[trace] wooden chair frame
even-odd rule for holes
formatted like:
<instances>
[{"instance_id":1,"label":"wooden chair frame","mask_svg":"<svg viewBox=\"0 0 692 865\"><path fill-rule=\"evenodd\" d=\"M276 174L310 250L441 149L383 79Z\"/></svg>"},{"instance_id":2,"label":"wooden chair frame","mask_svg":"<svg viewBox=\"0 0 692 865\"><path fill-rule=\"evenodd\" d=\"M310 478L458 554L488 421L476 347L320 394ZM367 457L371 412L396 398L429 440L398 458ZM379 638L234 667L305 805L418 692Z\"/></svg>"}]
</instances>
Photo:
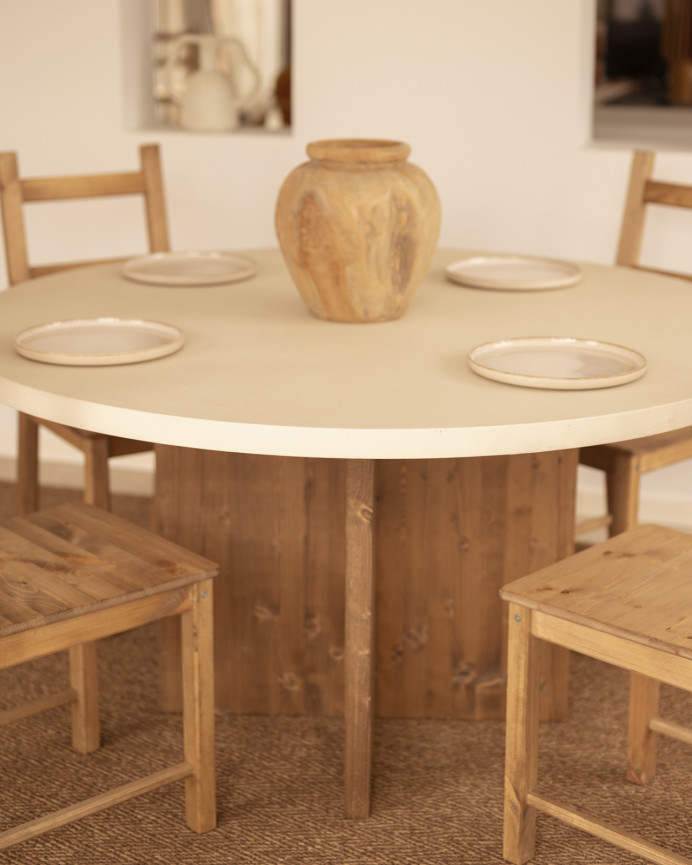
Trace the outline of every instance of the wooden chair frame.
<instances>
[{"instance_id":1,"label":"wooden chair frame","mask_svg":"<svg viewBox=\"0 0 692 865\"><path fill-rule=\"evenodd\" d=\"M576 534L580 535L602 526L608 526L610 537L638 524L640 480L642 474L692 458L692 426L662 434L610 444L585 447L580 450L580 463L604 472L606 477L607 514L578 524ZM617 265L639 269L692 280L692 275L681 274L640 265L639 260L648 206L653 205L692 209L692 186L657 181L652 178L655 156L653 152L635 151L633 158L616 259Z\"/></svg>"},{"instance_id":2,"label":"wooden chair frame","mask_svg":"<svg viewBox=\"0 0 692 865\"><path fill-rule=\"evenodd\" d=\"M692 649L685 645L689 628L684 625L684 610L691 592L681 599L680 585L692 575L692 540L689 535L651 526L641 526L504 587L500 594L509 604L508 677L505 768L504 858L516 865L522 865L534 856L537 810L661 865L692 865L692 859L671 852L639 836L538 793L538 747L539 653L543 643L560 646L630 671L630 700L626 778L642 785L655 774L657 732L692 745L692 730L658 717L660 682L692 692ZM658 593L661 603L652 605L650 598Z\"/></svg>"},{"instance_id":3,"label":"wooden chair frame","mask_svg":"<svg viewBox=\"0 0 692 865\"><path fill-rule=\"evenodd\" d=\"M23 206L33 202L59 201L103 197L140 195L144 202L149 251L154 252L169 251L169 242L160 156L158 145L148 144L140 147L140 169L130 172L34 178L20 178L17 155L13 152L0 152L0 209L9 283L13 286L46 274L120 259L108 259L37 265L30 265ZM39 471L38 436L39 425L45 427L82 452L85 457L85 479L84 496L86 501L106 509L110 509L110 493L108 477L108 460L113 457L153 450L153 444L88 432L56 423L50 423L20 412L18 427L18 508L20 513L30 513L38 508Z\"/></svg>"},{"instance_id":4,"label":"wooden chair frame","mask_svg":"<svg viewBox=\"0 0 692 865\"><path fill-rule=\"evenodd\" d=\"M0 528L0 549L4 549L9 560L0 595L0 670L67 649L70 654L70 683L67 689L0 713L0 727L64 704L72 704L73 747L84 754L100 746L96 654L96 640L172 616L179 617L182 625L182 656L184 760L177 764L0 833L1 850L173 782L185 779L186 823L196 832L206 832L216 826L214 747L213 578L219 569L212 563L108 514L85 505L61 507L19 518ZM16 590L19 582L35 586L32 594ZM90 587L90 560L94 561L94 585ZM75 541L64 538L74 528ZM26 562L25 573L17 571ZM63 565L56 569L54 559Z\"/></svg>"}]
</instances>

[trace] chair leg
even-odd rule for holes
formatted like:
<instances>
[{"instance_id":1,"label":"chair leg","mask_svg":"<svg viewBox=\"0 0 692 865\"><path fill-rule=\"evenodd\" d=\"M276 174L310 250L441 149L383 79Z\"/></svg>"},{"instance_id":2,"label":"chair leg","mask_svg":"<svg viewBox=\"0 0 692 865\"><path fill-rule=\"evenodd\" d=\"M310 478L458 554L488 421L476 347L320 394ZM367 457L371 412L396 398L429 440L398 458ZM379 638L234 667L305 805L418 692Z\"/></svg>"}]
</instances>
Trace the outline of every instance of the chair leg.
<instances>
[{"instance_id":1,"label":"chair leg","mask_svg":"<svg viewBox=\"0 0 692 865\"><path fill-rule=\"evenodd\" d=\"M166 712L178 713L182 711L181 642L181 626L180 617L172 616L160 620L160 639L161 649L159 661L159 698L161 711Z\"/></svg>"},{"instance_id":2,"label":"chair leg","mask_svg":"<svg viewBox=\"0 0 692 865\"><path fill-rule=\"evenodd\" d=\"M70 683L78 697L72 704L72 732L73 748L82 753L88 753L100 747L99 699L98 684L98 663L96 642L89 642L69 649L70 667Z\"/></svg>"},{"instance_id":3,"label":"chair leg","mask_svg":"<svg viewBox=\"0 0 692 865\"><path fill-rule=\"evenodd\" d=\"M612 472L608 472L606 478L607 489L608 511L612 516L612 520L609 531L610 537L617 535L637 525L638 521L640 479L641 475L639 458L626 455L617 455L614 460Z\"/></svg>"},{"instance_id":4,"label":"chair leg","mask_svg":"<svg viewBox=\"0 0 692 865\"><path fill-rule=\"evenodd\" d=\"M200 834L216 827L214 731L215 716L214 695L213 621L212 580L206 580L194 585L191 590L191 609L181 614L182 632L183 709L185 761L193 767L193 775L186 777L186 822L189 827Z\"/></svg>"},{"instance_id":5,"label":"chair leg","mask_svg":"<svg viewBox=\"0 0 692 865\"><path fill-rule=\"evenodd\" d=\"M516 865L522 865L534 855L536 824L536 808L528 805L527 796L536 789L537 775L539 684L538 653L539 643L531 633L531 611L519 605L509 604L508 678L506 727L504 831L503 857Z\"/></svg>"},{"instance_id":6,"label":"chair leg","mask_svg":"<svg viewBox=\"0 0 692 865\"><path fill-rule=\"evenodd\" d=\"M84 500L88 503L109 511L111 507L108 462L108 440L106 436L99 436L88 440L85 452L85 477Z\"/></svg>"},{"instance_id":7,"label":"chair leg","mask_svg":"<svg viewBox=\"0 0 692 865\"><path fill-rule=\"evenodd\" d=\"M630 691L628 745L628 759L627 780L637 784L644 784L654 776L656 765L656 733L650 729L651 720L658 715L659 705L660 684L657 680L632 672L630 676Z\"/></svg>"},{"instance_id":8,"label":"chair leg","mask_svg":"<svg viewBox=\"0 0 692 865\"><path fill-rule=\"evenodd\" d=\"M38 436L39 428L37 423L29 416L20 412L18 416L18 444L17 467L17 510L20 515L35 512L38 508Z\"/></svg>"}]
</instances>

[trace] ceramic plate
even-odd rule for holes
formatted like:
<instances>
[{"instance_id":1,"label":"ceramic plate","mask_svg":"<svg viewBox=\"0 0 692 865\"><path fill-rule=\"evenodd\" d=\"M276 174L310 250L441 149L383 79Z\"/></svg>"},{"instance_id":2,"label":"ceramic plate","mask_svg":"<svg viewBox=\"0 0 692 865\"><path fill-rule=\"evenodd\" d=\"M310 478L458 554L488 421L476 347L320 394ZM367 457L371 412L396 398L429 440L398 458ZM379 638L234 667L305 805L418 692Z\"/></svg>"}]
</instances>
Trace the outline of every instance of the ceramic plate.
<instances>
[{"instance_id":1,"label":"ceramic plate","mask_svg":"<svg viewBox=\"0 0 692 865\"><path fill-rule=\"evenodd\" d=\"M570 338L517 338L482 344L472 350L468 357L471 368L478 374L487 378L522 386L538 388L579 390L609 387L624 384L640 377L646 372L647 362L641 354L626 347L594 340Z\"/></svg>"},{"instance_id":2,"label":"ceramic plate","mask_svg":"<svg viewBox=\"0 0 692 865\"><path fill-rule=\"evenodd\" d=\"M187 252L176 252L156 253L128 260L122 267L122 274L129 279L150 284L173 286L202 286L239 281L253 276L257 270L256 264L249 258L229 252L209 251L189 251Z\"/></svg>"},{"instance_id":3,"label":"ceramic plate","mask_svg":"<svg viewBox=\"0 0 692 865\"><path fill-rule=\"evenodd\" d=\"M446 275L452 281L463 285L480 288L504 290L530 290L553 289L567 287L578 283L582 277L580 269L571 263L548 259L513 256L472 256L453 263L446 268Z\"/></svg>"},{"instance_id":4,"label":"ceramic plate","mask_svg":"<svg viewBox=\"0 0 692 865\"><path fill-rule=\"evenodd\" d=\"M97 318L80 320L60 321L33 327L19 333L14 340L15 349L20 355L36 361L53 364L87 366L101 366L134 363L154 359L173 353L182 347L185 337L176 327L158 322L112 318Z\"/></svg>"}]
</instances>

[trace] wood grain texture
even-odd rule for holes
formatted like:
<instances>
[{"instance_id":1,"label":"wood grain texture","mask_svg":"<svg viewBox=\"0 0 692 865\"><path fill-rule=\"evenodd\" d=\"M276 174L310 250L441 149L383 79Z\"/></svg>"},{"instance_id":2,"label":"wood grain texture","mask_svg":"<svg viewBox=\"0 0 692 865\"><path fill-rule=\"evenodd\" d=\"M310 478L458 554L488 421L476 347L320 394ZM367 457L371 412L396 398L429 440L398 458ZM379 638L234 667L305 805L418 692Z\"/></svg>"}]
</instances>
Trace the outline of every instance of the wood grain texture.
<instances>
[{"instance_id":1,"label":"wood grain texture","mask_svg":"<svg viewBox=\"0 0 692 865\"><path fill-rule=\"evenodd\" d=\"M638 261L641 247L646 213L644 191L653 171L655 154L650 152L636 151L633 156L616 257L616 264L624 266L635 265Z\"/></svg>"},{"instance_id":2,"label":"wood grain texture","mask_svg":"<svg viewBox=\"0 0 692 865\"><path fill-rule=\"evenodd\" d=\"M383 717L502 718L505 705L506 612L498 594L502 584L568 555L572 550L577 452L445 460L378 461L375 466L375 621L376 714ZM344 712L345 466L341 461L232 454L157 446L156 530L221 563L222 573L216 584L216 625L217 704L220 710L239 713L337 715ZM542 706L543 717L562 717L566 709L566 654L558 649L545 658Z\"/></svg>"},{"instance_id":3,"label":"wood grain texture","mask_svg":"<svg viewBox=\"0 0 692 865\"><path fill-rule=\"evenodd\" d=\"M24 633L129 602L181 587L214 574L215 564L151 534L112 515L81 504L65 504L34 514L13 518L0 527L0 560L2 564L2 584L0 588L0 637Z\"/></svg>"},{"instance_id":4,"label":"wood grain texture","mask_svg":"<svg viewBox=\"0 0 692 865\"><path fill-rule=\"evenodd\" d=\"M72 727L72 745L75 750L86 754L100 747L99 691L98 680L98 664L97 645L94 640L69 648L69 669L70 685L74 692L76 698L71 705Z\"/></svg>"},{"instance_id":5,"label":"wood grain texture","mask_svg":"<svg viewBox=\"0 0 692 865\"><path fill-rule=\"evenodd\" d=\"M15 721L67 702L71 703L74 748L85 754L99 747L97 640L182 613L184 760L177 764L0 833L0 850L186 777L186 820L195 832L204 832L216 826L214 766L214 688L212 579L218 571L216 564L86 503L62 504L49 510L12 518L0 527L0 668L10 667L70 649L70 688L0 715L0 724Z\"/></svg>"},{"instance_id":6,"label":"wood grain texture","mask_svg":"<svg viewBox=\"0 0 692 865\"><path fill-rule=\"evenodd\" d=\"M644 784L654 776L656 764L656 735L651 726L652 720L658 716L659 706L660 682L636 673L630 673L630 694L627 754L627 779L633 783Z\"/></svg>"},{"instance_id":7,"label":"wood grain texture","mask_svg":"<svg viewBox=\"0 0 692 865\"><path fill-rule=\"evenodd\" d=\"M205 579L192 587L190 592L191 606L181 615L182 649L184 751L186 761L194 770L186 779L186 822L189 827L200 834L216 827L215 759L214 753L214 690L213 625L213 584L211 579Z\"/></svg>"},{"instance_id":8,"label":"wood grain texture","mask_svg":"<svg viewBox=\"0 0 692 865\"><path fill-rule=\"evenodd\" d=\"M622 830L611 824L569 807L551 798L535 794L529 794L529 801L532 806L572 826L618 846L659 865L692 865L692 859L676 854L633 833Z\"/></svg>"},{"instance_id":9,"label":"wood grain texture","mask_svg":"<svg viewBox=\"0 0 692 865\"><path fill-rule=\"evenodd\" d=\"M636 642L661 652L692 660L692 536L665 527L642 525L505 586L501 594L507 600L524 604L549 616Z\"/></svg>"},{"instance_id":10,"label":"wood grain texture","mask_svg":"<svg viewBox=\"0 0 692 865\"><path fill-rule=\"evenodd\" d=\"M509 604L509 654L505 761L503 857L516 865L522 865L534 855L536 823L536 809L528 803L528 796L535 791L538 774L538 742L539 720L538 714L539 698L538 653L539 645L531 633L531 611L515 604Z\"/></svg>"},{"instance_id":11,"label":"wood grain texture","mask_svg":"<svg viewBox=\"0 0 692 865\"><path fill-rule=\"evenodd\" d=\"M374 462L370 460L349 460L346 465L345 576L345 662L344 666L345 686L345 816L351 818L363 818L369 816L372 740L373 736L375 651L374 640L375 625L374 556L375 517L374 486Z\"/></svg>"},{"instance_id":12,"label":"wood grain texture","mask_svg":"<svg viewBox=\"0 0 692 865\"><path fill-rule=\"evenodd\" d=\"M378 322L397 318L405 312L427 271L437 243L440 223L440 203L435 187L422 170L406 161L411 147L399 142L354 139L314 142L306 148L311 161L298 166L288 175L279 192L274 221L280 247L293 279L308 308L319 318L348 322Z\"/></svg>"},{"instance_id":13,"label":"wood grain texture","mask_svg":"<svg viewBox=\"0 0 692 865\"><path fill-rule=\"evenodd\" d=\"M692 742L692 732L657 717L660 681L692 692L692 535L656 526L640 526L505 586L500 593L510 604L510 654L508 692L504 841L504 858L519 865L534 856L535 809L661 865L690 865L692 861L632 833L537 793L538 702L538 641L548 641L631 672L627 779L644 784L655 772L656 732Z\"/></svg>"}]
</instances>

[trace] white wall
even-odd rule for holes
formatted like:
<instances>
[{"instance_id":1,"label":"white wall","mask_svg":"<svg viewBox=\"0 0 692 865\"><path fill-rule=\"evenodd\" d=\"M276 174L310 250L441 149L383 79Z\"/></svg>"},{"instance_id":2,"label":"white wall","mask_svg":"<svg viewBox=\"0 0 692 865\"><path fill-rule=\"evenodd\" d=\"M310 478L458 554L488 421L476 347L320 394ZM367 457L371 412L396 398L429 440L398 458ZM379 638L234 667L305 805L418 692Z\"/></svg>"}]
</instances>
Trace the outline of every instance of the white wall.
<instances>
[{"instance_id":1,"label":"white wall","mask_svg":"<svg viewBox=\"0 0 692 865\"><path fill-rule=\"evenodd\" d=\"M428 172L441 194L443 216L440 244L606 262L613 259L629 163L629 151L620 146L595 148L588 144L593 0L294 0L294 125L291 135L201 135L136 131L125 129L124 67L139 63L141 48L133 40L122 46L122 16L134 1L102 0L0 0L0 149L18 149L24 173L66 173L134 165L138 143L156 139L162 145L172 239L175 248L242 248L275 244L273 210L278 188L291 167L303 160L305 143L316 138L369 136L403 139L412 145L412 160ZM96 256L141 251L139 215L116 208L109 212L106 231L76 211L70 222L50 227L38 213L34 221L33 248L36 259L81 256L78 241L86 242ZM666 216L658 222L644 252L649 259L664 255L671 266L692 268L692 250ZM692 183L692 153L667 152L659 156L660 171ZM665 492L692 489L692 472L676 469L654 480ZM12 453L13 415L5 409L0 415L0 453Z\"/></svg>"}]
</instances>

